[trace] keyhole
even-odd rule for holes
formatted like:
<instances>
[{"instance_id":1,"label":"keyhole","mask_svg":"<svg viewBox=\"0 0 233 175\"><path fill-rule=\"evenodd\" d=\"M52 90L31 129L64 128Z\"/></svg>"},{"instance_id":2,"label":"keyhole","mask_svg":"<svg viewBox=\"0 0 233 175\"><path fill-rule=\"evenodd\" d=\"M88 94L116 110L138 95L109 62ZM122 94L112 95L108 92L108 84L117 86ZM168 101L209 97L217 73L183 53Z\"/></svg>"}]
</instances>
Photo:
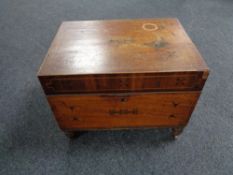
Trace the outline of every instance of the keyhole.
<instances>
[{"instance_id":1,"label":"keyhole","mask_svg":"<svg viewBox=\"0 0 233 175\"><path fill-rule=\"evenodd\" d=\"M128 100L124 97L123 97L119 100L122 102L126 102Z\"/></svg>"}]
</instances>

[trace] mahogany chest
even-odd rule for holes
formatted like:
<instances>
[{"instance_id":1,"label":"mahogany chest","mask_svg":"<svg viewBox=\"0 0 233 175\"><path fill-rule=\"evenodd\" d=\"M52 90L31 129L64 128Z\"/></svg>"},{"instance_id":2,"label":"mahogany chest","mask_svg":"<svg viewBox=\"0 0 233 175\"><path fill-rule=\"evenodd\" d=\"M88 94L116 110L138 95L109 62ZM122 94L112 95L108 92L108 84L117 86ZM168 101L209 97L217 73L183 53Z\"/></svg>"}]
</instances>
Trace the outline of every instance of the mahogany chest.
<instances>
[{"instance_id":1,"label":"mahogany chest","mask_svg":"<svg viewBox=\"0 0 233 175\"><path fill-rule=\"evenodd\" d=\"M72 134L78 131L105 129L143 128L169 127L173 128L173 135L177 136L187 124L196 104L209 73L208 68L197 49L186 33L178 19L167 19L112 20L88 21L79 21L63 22L60 27L42 64L38 73L38 77L43 88L45 94L60 128L68 134Z\"/></svg>"}]
</instances>

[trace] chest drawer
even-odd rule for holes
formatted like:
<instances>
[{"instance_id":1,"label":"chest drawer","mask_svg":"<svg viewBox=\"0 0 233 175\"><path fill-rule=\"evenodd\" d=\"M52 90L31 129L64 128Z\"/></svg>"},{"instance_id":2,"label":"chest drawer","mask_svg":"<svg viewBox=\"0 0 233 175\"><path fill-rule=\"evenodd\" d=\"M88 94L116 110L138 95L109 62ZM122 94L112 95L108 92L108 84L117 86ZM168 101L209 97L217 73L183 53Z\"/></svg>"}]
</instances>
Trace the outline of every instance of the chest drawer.
<instances>
[{"instance_id":1,"label":"chest drawer","mask_svg":"<svg viewBox=\"0 0 233 175\"><path fill-rule=\"evenodd\" d=\"M200 94L199 92L175 92L171 93L165 92L167 93L132 93L122 94L78 95L63 95L47 96L48 100L58 122L62 129L97 129L120 128L133 127L131 128L142 127L151 127L183 125L187 123L195 105Z\"/></svg>"}]
</instances>

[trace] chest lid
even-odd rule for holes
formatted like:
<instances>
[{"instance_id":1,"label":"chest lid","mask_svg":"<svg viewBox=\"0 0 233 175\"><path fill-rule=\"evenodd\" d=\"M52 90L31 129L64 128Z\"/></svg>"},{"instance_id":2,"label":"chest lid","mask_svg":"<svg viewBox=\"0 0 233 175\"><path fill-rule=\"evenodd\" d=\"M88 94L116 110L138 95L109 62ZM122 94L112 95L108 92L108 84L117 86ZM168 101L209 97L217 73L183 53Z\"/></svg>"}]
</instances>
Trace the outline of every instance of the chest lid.
<instances>
[{"instance_id":1,"label":"chest lid","mask_svg":"<svg viewBox=\"0 0 233 175\"><path fill-rule=\"evenodd\" d=\"M62 23L40 68L38 76L46 93L61 93L78 92L83 89L88 92L97 92L97 89L102 90L113 90L113 85L115 89L133 90L144 89L154 90L155 86L161 90L167 90L178 89L185 90L185 88L191 89L195 87L201 89L204 83L201 79L206 80L208 73L208 68L198 51L190 39L177 19L167 19L151 19L129 20L76 21ZM181 84L176 85L179 79L185 79L183 84L189 84L189 88ZM59 85L61 90L53 91L52 89L59 89ZM43 85L47 83L47 88ZM173 85L169 85L170 84L173 80Z\"/></svg>"}]
</instances>

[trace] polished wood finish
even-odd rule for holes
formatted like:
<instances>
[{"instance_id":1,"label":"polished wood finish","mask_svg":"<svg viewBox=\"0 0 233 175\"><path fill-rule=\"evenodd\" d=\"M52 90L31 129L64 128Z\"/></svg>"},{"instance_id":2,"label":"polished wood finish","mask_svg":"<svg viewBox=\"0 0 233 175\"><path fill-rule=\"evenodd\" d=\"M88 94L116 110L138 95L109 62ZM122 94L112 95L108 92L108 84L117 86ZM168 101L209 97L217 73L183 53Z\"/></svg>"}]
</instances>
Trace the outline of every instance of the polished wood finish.
<instances>
[{"instance_id":1,"label":"polished wood finish","mask_svg":"<svg viewBox=\"0 0 233 175\"><path fill-rule=\"evenodd\" d=\"M190 39L177 19L144 19L142 20L119 20L97 21L85 21L63 22L59 29L55 38L47 54L38 74L39 76L70 75L91 75L101 74L144 73L167 72L184 72L209 70L201 57L198 51Z\"/></svg>"},{"instance_id":2,"label":"polished wood finish","mask_svg":"<svg viewBox=\"0 0 233 175\"><path fill-rule=\"evenodd\" d=\"M151 91L155 92L168 91L197 91L201 90L206 80L205 75L206 72L199 72L190 72L168 73L163 73L157 74L153 73L147 74L134 74L94 75L68 76L41 77L40 76L40 80L43 85L44 90L47 95L58 94L63 94L102 93L132 92L146 92Z\"/></svg>"},{"instance_id":3,"label":"polished wood finish","mask_svg":"<svg viewBox=\"0 0 233 175\"><path fill-rule=\"evenodd\" d=\"M188 121L198 99L209 73L209 69L195 46L190 39L177 19L169 18L165 19L116 20L84 21L77 21L63 22L60 27L37 74L60 128L71 136L76 131L102 129L106 129L152 127L169 127L173 128L173 135L176 136L181 133Z\"/></svg>"},{"instance_id":4,"label":"polished wood finish","mask_svg":"<svg viewBox=\"0 0 233 175\"><path fill-rule=\"evenodd\" d=\"M171 90L201 90L206 79L203 75L208 73L208 68L194 45L183 29L178 20L174 19L145 19L143 20L123 20L101 21L91 21L63 22L50 48L38 73L39 78L42 84L46 94L81 93L110 92L156 91Z\"/></svg>"},{"instance_id":5,"label":"polished wood finish","mask_svg":"<svg viewBox=\"0 0 233 175\"><path fill-rule=\"evenodd\" d=\"M78 128L86 130L89 129L102 129L121 128L152 127L159 127L183 125L187 123L198 98L200 93L198 92L191 92L187 93L181 92L179 93L161 93L129 94L100 95L82 95L62 96L64 95L56 96L48 96L48 100L59 124L62 129L66 130Z\"/></svg>"}]
</instances>

